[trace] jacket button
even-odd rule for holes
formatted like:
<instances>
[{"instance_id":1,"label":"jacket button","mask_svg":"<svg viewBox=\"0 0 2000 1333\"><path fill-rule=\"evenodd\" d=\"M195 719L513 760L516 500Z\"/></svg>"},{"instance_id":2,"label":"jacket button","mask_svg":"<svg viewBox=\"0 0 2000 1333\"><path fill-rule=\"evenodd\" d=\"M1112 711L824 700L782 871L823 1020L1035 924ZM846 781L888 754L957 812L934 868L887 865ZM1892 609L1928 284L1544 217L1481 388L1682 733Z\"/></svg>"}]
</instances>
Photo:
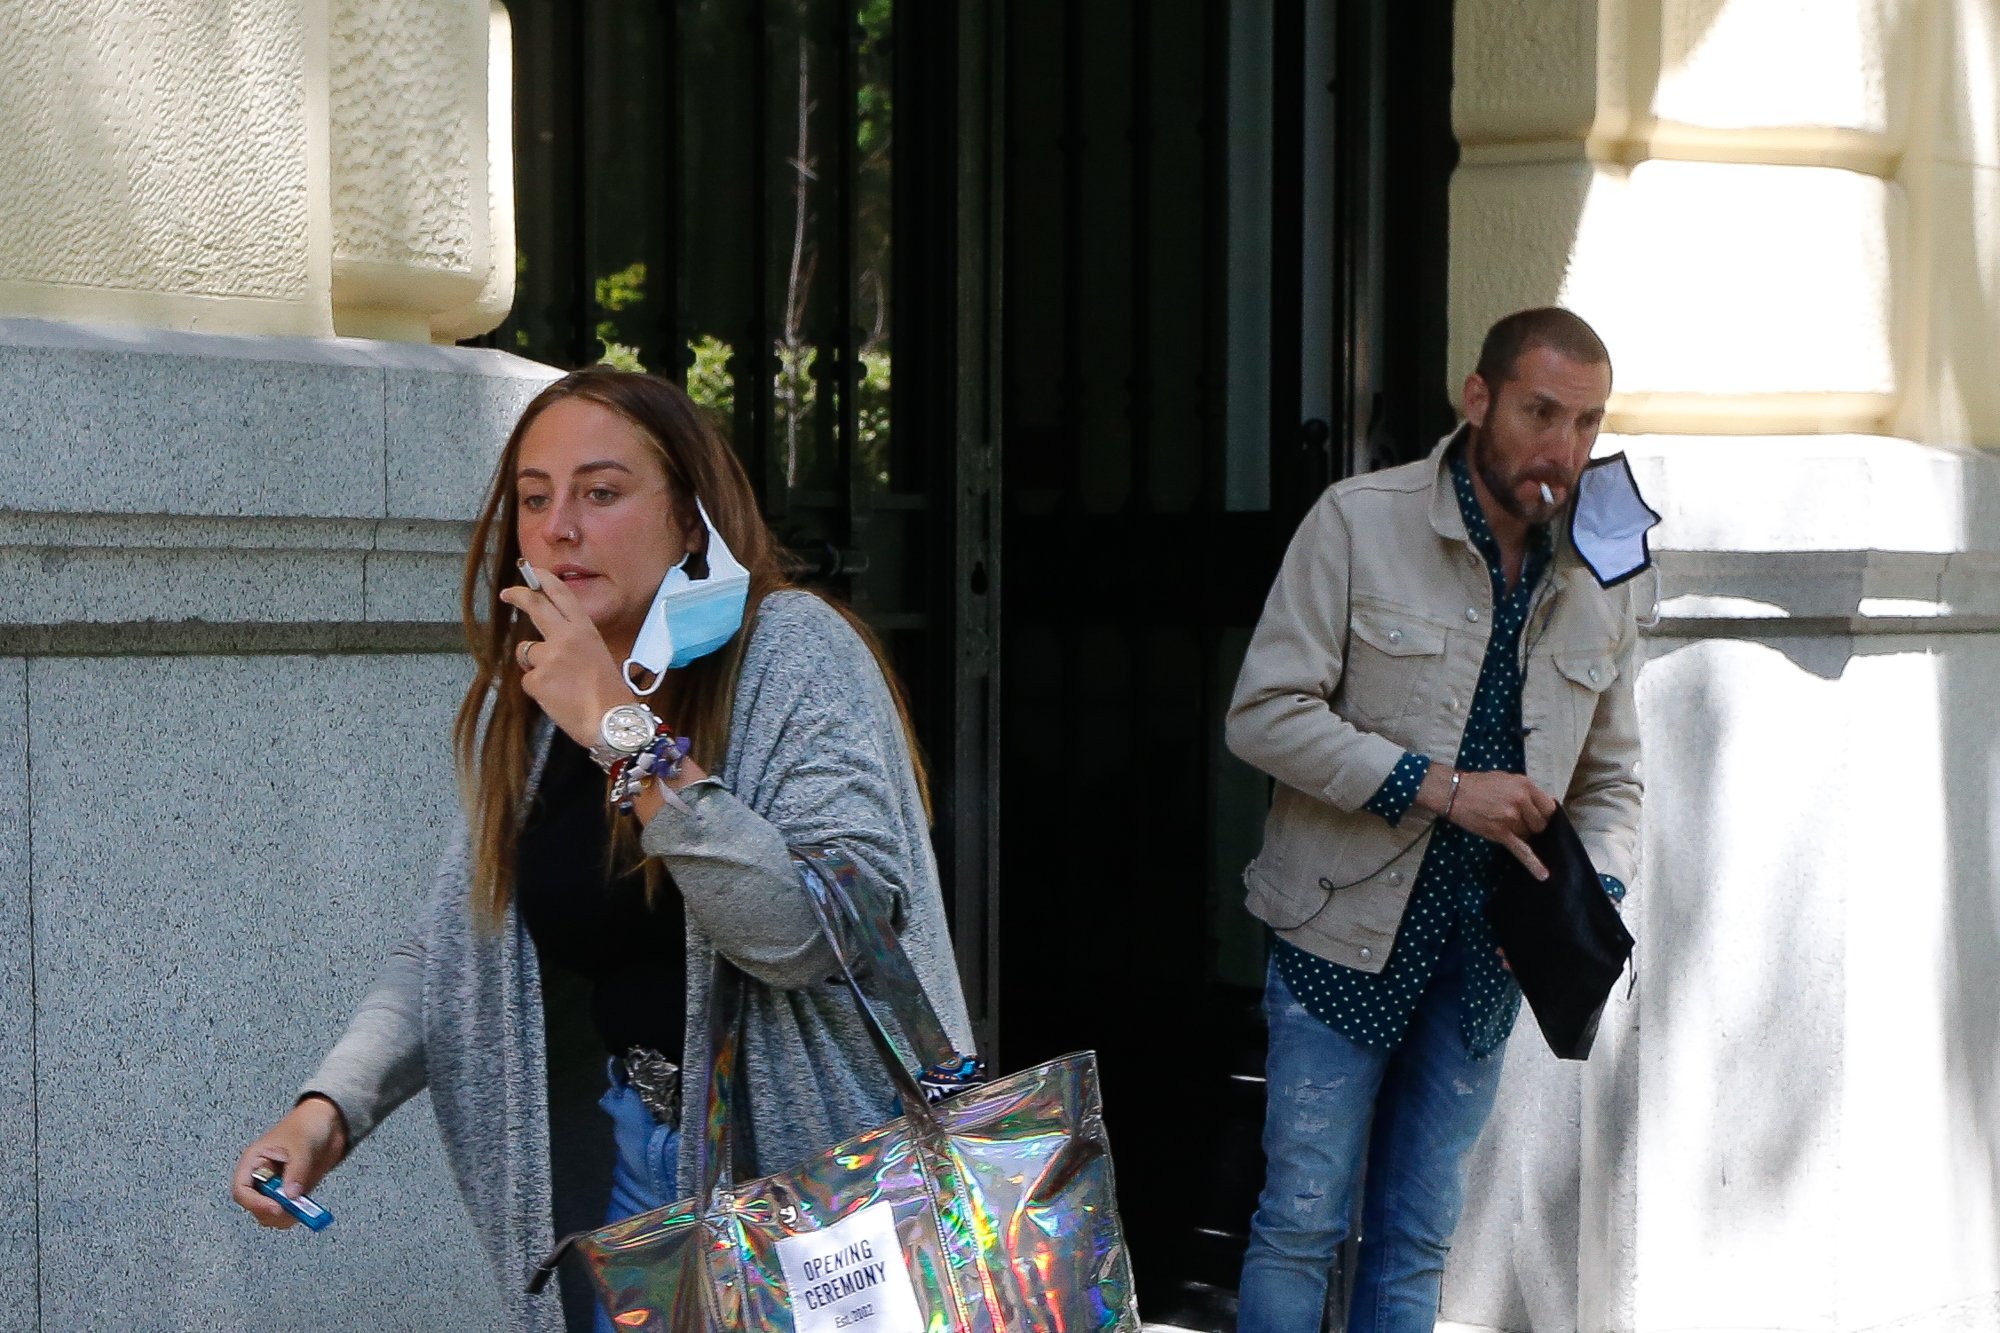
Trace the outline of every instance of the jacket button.
<instances>
[{"instance_id":1,"label":"jacket button","mask_svg":"<svg viewBox=\"0 0 2000 1333\"><path fill-rule=\"evenodd\" d=\"M1476 608L1467 608L1465 615L1466 620L1471 623L1476 623L1479 619L1479 614Z\"/></svg>"},{"instance_id":2,"label":"jacket button","mask_svg":"<svg viewBox=\"0 0 2000 1333\"><path fill-rule=\"evenodd\" d=\"M1372 959L1372 950L1366 946L1359 949L1359 957L1364 960Z\"/></svg>"},{"instance_id":3,"label":"jacket button","mask_svg":"<svg viewBox=\"0 0 2000 1333\"><path fill-rule=\"evenodd\" d=\"M1600 673L1597 668L1591 668L1588 672L1588 677L1590 681L1594 683L1598 681Z\"/></svg>"},{"instance_id":4,"label":"jacket button","mask_svg":"<svg viewBox=\"0 0 2000 1333\"><path fill-rule=\"evenodd\" d=\"M1402 636L1402 632L1397 629L1391 629L1386 636L1391 643L1400 643Z\"/></svg>"},{"instance_id":5,"label":"jacket button","mask_svg":"<svg viewBox=\"0 0 2000 1333\"><path fill-rule=\"evenodd\" d=\"M1397 886L1401 884L1403 876L1400 871L1390 872L1388 878L1388 882L1393 886Z\"/></svg>"}]
</instances>

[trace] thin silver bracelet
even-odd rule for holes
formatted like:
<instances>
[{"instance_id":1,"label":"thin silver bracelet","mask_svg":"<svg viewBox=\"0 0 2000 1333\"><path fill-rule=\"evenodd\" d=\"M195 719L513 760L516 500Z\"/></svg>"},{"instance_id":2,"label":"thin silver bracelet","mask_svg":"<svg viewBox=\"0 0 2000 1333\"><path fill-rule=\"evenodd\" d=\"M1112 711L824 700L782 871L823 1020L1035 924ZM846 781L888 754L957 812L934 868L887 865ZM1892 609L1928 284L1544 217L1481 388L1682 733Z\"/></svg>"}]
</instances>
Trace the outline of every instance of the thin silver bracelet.
<instances>
[{"instance_id":1,"label":"thin silver bracelet","mask_svg":"<svg viewBox=\"0 0 2000 1333\"><path fill-rule=\"evenodd\" d=\"M1460 786L1461 772L1454 769L1451 780L1451 791L1445 808L1441 816L1442 821L1449 824Z\"/></svg>"}]
</instances>

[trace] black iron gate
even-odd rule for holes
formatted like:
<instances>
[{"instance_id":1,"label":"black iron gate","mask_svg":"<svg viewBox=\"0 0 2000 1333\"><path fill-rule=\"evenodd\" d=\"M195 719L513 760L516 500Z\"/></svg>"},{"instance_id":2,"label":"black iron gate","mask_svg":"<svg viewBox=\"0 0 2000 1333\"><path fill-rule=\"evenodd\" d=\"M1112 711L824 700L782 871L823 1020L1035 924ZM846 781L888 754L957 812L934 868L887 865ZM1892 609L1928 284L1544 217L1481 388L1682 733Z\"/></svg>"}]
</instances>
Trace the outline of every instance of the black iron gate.
<instances>
[{"instance_id":1,"label":"black iron gate","mask_svg":"<svg viewBox=\"0 0 2000 1333\"><path fill-rule=\"evenodd\" d=\"M1263 932L1242 909L1241 870L1258 845L1269 783L1222 749L1222 715L1252 626L1295 524L1326 483L1421 450L1451 421L1443 391L1444 187L1449 175L1449 0L1008 0L1006 64L1005 515L1002 1005L1010 1066L1089 1044L1100 1052L1124 1209L1148 1320L1226 1329L1260 1163Z\"/></svg>"}]
</instances>

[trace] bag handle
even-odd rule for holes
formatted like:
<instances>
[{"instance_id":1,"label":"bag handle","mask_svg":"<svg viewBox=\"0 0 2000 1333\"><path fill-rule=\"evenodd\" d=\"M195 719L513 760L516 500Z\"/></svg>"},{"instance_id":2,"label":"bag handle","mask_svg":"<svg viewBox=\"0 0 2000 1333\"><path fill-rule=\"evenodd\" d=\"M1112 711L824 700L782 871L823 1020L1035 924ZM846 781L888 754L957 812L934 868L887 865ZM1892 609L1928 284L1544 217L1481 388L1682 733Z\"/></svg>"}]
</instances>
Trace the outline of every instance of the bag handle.
<instances>
[{"instance_id":1,"label":"bag handle","mask_svg":"<svg viewBox=\"0 0 2000 1333\"><path fill-rule=\"evenodd\" d=\"M956 1062L962 1057L938 1016L887 913L874 905L874 899L854 892L860 872L851 860L839 852L824 847L793 848L793 855L807 898L835 955L861 979L871 981L910 1045L919 1070Z\"/></svg>"},{"instance_id":2,"label":"bag handle","mask_svg":"<svg viewBox=\"0 0 2000 1333\"><path fill-rule=\"evenodd\" d=\"M861 983L865 975L878 980L893 1013L922 1060L937 1054L936 1064L955 1061L957 1054L896 935L881 914L864 911L849 890L856 880L855 866L838 852L824 848L794 848L791 855L803 890L879 1058L899 1091L905 1113L925 1129L937 1128L925 1091L893 1043L876 1007ZM711 1202L726 1173L734 1180L752 1153L744 1106L742 1044L748 980L739 968L718 950L710 986L710 1051L703 1137L697 1148L698 1199Z\"/></svg>"},{"instance_id":3,"label":"bag handle","mask_svg":"<svg viewBox=\"0 0 2000 1333\"><path fill-rule=\"evenodd\" d=\"M860 981L864 975L876 980L903 1032L932 1065L952 1065L960 1059L886 916L864 910L852 889L858 874L851 860L831 849L794 847L791 854L803 891L869 1032L872 1045L897 1086L906 1113L922 1132L939 1130L925 1090L897 1051ZM749 977L718 950L711 975L709 1006L709 1057L703 1133L696 1146L697 1200L710 1207L726 1169L731 1179L740 1178L754 1158L742 1087L742 1049ZM527 1290L532 1295L543 1290L569 1246L588 1231L563 1238L532 1275Z\"/></svg>"}]
</instances>

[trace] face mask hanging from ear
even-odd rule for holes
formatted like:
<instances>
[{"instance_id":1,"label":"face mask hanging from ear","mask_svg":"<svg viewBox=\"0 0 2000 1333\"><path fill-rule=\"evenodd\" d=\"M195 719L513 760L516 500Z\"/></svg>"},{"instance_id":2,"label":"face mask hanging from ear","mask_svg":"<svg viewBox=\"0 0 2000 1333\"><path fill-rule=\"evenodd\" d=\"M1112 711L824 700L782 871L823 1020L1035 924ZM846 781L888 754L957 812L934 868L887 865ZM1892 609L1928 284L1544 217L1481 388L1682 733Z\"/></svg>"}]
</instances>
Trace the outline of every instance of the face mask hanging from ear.
<instances>
[{"instance_id":1,"label":"face mask hanging from ear","mask_svg":"<svg viewBox=\"0 0 2000 1333\"><path fill-rule=\"evenodd\" d=\"M1663 520L1642 497L1625 454L1621 453L1590 462L1579 477L1570 523L1571 543L1602 586L1608 589L1634 577L1652 566L1648 533Z\"/></svg>"},{"instance_id":2,"label":"face mask hanging from ear","mask_svg":"<svg viewBox=\"0 0 2000 1333\"><path fill-rule=\"evenodd\" d=\"M697 498L697 510L707 534L707 577L693 580L686 569L692 553L667 572L653 600L624 668L627 682L642 698L657 691L668 670L682 667L722 647L743 625L750 574L736 559ZM649 676L650 681L642 686L637 681Z\"/></svg>"}]
</instances>

